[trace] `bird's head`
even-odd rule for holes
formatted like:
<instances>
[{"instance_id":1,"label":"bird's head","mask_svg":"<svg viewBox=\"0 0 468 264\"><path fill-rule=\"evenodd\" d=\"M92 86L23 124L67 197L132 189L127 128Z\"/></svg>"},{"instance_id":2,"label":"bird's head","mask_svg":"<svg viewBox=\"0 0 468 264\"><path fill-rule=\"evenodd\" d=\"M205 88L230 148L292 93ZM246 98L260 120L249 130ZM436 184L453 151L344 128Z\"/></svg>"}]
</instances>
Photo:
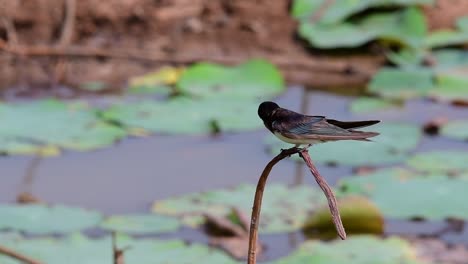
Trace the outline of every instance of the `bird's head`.
<instances>
[{"instance_id":1,"label":"bird's head","mask_svg":"<svg viewBox=\"0 0 468 264\"><path fill-rule=\"evenodd\" d=\"M264 121L268 119L273 113L273 111L280 107L275 103L273 102L268 101L264 102L259 105L258 112L259 117Z\"/></svg>"}]
</instances>

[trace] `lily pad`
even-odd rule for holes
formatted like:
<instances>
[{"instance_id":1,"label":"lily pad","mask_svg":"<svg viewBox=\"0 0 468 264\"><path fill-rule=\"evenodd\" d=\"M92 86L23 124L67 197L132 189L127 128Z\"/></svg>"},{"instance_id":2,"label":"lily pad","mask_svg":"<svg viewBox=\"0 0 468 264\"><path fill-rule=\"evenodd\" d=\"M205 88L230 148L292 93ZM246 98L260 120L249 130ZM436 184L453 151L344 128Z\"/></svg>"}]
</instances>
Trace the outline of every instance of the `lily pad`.
<instances>
[{"instance_id":1,"label":"lily pad","mask_svg":"<svg viewBox=\"0 0 468 264\"><path fill-rule=\"evenodd\" d=\"M335 1L328 5L321 16L319 21L320 23L329 24L337 23L343 21L350 16L370 8L404 6L423 4L432 4L434 0L361 0L359 1ZM292 14L295 18L302 19L306 19L312 17L321 8L325 1L323 0L294 0L292 8Z\"/></svg>"},{"instance_id":2,"label":"lily pad","mask_svg":"<svg viewBox=\"0 0 468 264\"><path fill-rule=\"evenodd\" d=\"M172 217L157 215L148 215L140 214L138 215L119 215L111 216L105 219L100 225L102 228L125 233L139 234L156 233L168 232L172 231L176 231L181 225L178 219Z\"/></svg>"},{"instance_id":3,"label":"lily pad","mask_svg":"<svg viewBox=\"0 0 468 264\"><path fill-rule=\"evenodd\" d=\"M340 215L344 226L348 235L351 234L382 234L384 231L384 221L383 216L379 210L367 197L351 195L340 197L338 200ZM325 205L310 216L304 226L305 233L309 237L332 238L336 236L336 232L328 206Z\"/></svg>"},{"instance_id":4,"label":"lily pad","mask_svg":"<svg viewBox=\"0 0 468 264\"><path fill-rule=\"evenodd\" d=\"M321 191L318 189L306 186L301 186L289 188L283 185L275 184L268 184L264 194L260 224L261 232L266 233L288 232L300 229L309 213L314 210L326 201ZM255 186L251 185L241 185L236 188L231 190L221 190L190 194L175 198L155 202L153 206L153 211L157 213L181 217L185 223L198 225L203 223L202 215L206 213L214 216L225 217L229 215L233 207L237 208L250 215L255 191Z\"/></svg>"},{"instance_id":5,"label":"lily pad","mask_svg":"<svg viewBox=\"0 0 468 264\"><path fill-rule=\"evenodd\" d=\"M432 71L424 69L410 70L404 70L389 68L383 68L374 75L368 87L368 90L387 98L402 99L406 99L426 95L430 90L434 88Z\"/></svg>"},{"instance_id":6,"label":"lily pad","mask_svg":"<svg viewBox=\"0 0 468 264\"><path fill-rule=\"evenodd\" d=\"M438 99L447 101L456 100L463 100L468 101L468 78L462 75L463 74L438 74L436 80L437 84L434 88L429 91L429 95Z\"/></svg>"},{"instance_id":7,"label":"lily pad","mask_svg":"<svg viewBox=\"0 0 468 264\"><path fill-rule=\"evenodd\" d=\"M404 10L393 12L372 14L355 23L346 22L335 24L311 23L307 21L301 22L299 29L299 35L307 40L313 46L319 48L350 48L357 47L377 39L393 42L403 46L407 46L416 48L422 46L422 39L425 35L427 30L424 16L420 10L416 8L409 8Z\"/></svg>"},{"instance_id":8,"label":"lily pad","mask_svg":"<svg viewBox=\"0 0 468 264\"><path fill-rule=\"evenodd\" d=\"M256 114L258 102L250 100L232 100L228 99L212 100L194 100L182 97L178 97L165 102L152 101L148 100L134 103L123 103L115 106L103 112L102 117L108 120L116 121L129 128L142 128L149 131L157 133L178 134L200 134L214 132L215 126L222 131L231 132L251 130L261 127L262 125Z\"/></svg>"},{"instance_id":9,"label":"lily pad","mask_svg":"<svg viewBox=\"0 0 468 264\"><path fill-rule=\"evenodd\" d=\"M315 145L310 148L310 154L313 161L324 164L337 164L353 166L374 165L389 164L402 162L408 158L408 151L416 147L420 140L422 134L418 126L410 124L398 123L386 123L374 126L367 130L372 131L381 132L379 136L372 138L373 142L351 141L343 141L329 142ZM293 145L282 142L275 138L269 141L271 152L277 154L281 148L288 148Z\"/></svg>"},{"instance_id":10,"label":"lily pad","mask_svg":"<svg viewBox=\"0 0 468 264\"><path fill-rule=\"evenodd\" d=\"M158 94L169 95L172 90L173 90L170 86L175 84L180 78L185 68L169 67L164 67L153 72L148 73L144 75L131 78L129 82L128 92L135 94Z\"/></svg>"},{"instance_id":11,"label":"lily pad","mask_svg":"<svg viewBox=\"0 0 468 264\"><path fill-rule=\"evenodd\" d=\"M426 46L430 48L437 48L445 46L458 45L468 43L468 17L463 17L458 20L456 24L457 26L457 30L442 29L431 33L426 39Z\"/></svg>"},{"instance_id":12,"label":"lily pad","mask_svg":"<svg viewBox=\"0 0 468 264\"><path fill-rule=\"evenodd\" d=\"M411 157L407 162L408 165L416 169L421 171L436 172L436 173L445 172L455 173L465 171L463 170L468 170L468 152L464 151L453 151L448 150L444 151L435 151L418 153Z\"/></svg>"},{"instance_id":13,"label":"lily pad","mask_svg":"<svg viewBox=\"0 0 468 264\"><path fill-rule=\"evenodd\" d=\"M185 70L177 83L177 87L181 93L197 98L216 98L222 101L222 98L235 99L265 99L279 94L284 91L284 81L281 74L277 68L267 61L258 59L259 60L252 60L234 67L230 67L207 63L199 63L192 66Z\"/></svg>"},{"instance_id":14,"label":"lily pad","mask_svg":"<svg viewBox=\"0 0 468 264\"><path fill-rule=\"evenodd\" d=\"M74 234L63 239L47 238L26 239L22 238L4 240L0 238L0 242L5 246L39 261L42 263L53 264L76 264L113 263L112 250L112 243L109 237L98 239L91 239L79 234ZM178 240L168 240L146 239L136 240L126 237L118 236L117 239L118 248L129 247L124 252L125 263L130 264L151 264L156 263L179 264L193 263L234 264L236 262L222 252L200 244L194 244L187 245L184 241ZM0 255L0 262L3 264L21 264L18 261L2 255Z\"/></svg>"},{"instance_id":15,"label":"lily pad","mask_svg":"<svg viewBox=\"0 0 468 264\"><path fill-rule=\"evenodd\" d=\"M396 102L378 98L366 97L360 97L357 99L352 101L350 108L351 112L356 113L365 113L386 110L392 108L399 105Z\"/></svg>"},{"instance_id":16,"label":"lily pad","mask_svg":"<svg viewBox=\"0 0 468 264\"><path fill-rule=\"evenodd\" d=\"M468 188L468 180L461 178L456 178L445 175L423 174L417 174L408 170L396 169L383 169L367 175L342 178L340 185L345 194L360 194L365 195L373 201L386 217L398 219L422 218L434 220L442 220L448 218L453 218L468 219L468 205L466 201L468 197L465 190Z\"/></svg>"},{"instance_id":17,"label":"lily pad","mask_svg":"<svg viewBox=\"0 0 468 264\"><path fill-rule=\"evenodd\" d=\"M460 140L468 140L468 120L455 120L447 123L443 126L441 130L441 134L447 137Z\"/></svg>"},{"instance_id":18,"label":"lily pad","mask_svg":"<svg viewBox=\"0 0 468 264\"><path fill-rule=\"evenodd\" d=\"M294 253L275 262L275 264L300 264L304 263L325 264L388 264L392 263L407 264L425 263L419 262L416 258L416 252L407 241L394 237L383 239L373 236L354 236L348 238L345 242L341 241L326 242L316 241L308 241L302 244Z\"/></svg>"},{"instance_id":19,"label":"lily pad","mask_svg":"<svg viewBox=\"0 0 468 264\"><path fill-rule=\"evenodd\" d=\"M53 146L60 148L66 148L76 150L91 150L110 145L126 135L125 131L115 126L103 122L97 118L94 110L88 109L85 105L78 103L72 103L68 104L55 100L41 100L32 102L17 104L0 104L0 121L2 125L0 128L0 150L9 153L27 153L34 152L35 155L46 147L50 149Z\"/></svg>"},{"instance_id":20,"label":"lily pad","mask_svg":"<svg viewBox=\"0 0 468 264\"><path fill-rule=\"evenodd\" d=\"M65 233L82 230L88 228L98 225L102 218L101 214L95 211L86 210L81 208L68 207L59 205L55 206L37 205L16 205L4 204L0 206L0 230L4 229L21 231L34 234Z\"/></svg>"}]
</instances>

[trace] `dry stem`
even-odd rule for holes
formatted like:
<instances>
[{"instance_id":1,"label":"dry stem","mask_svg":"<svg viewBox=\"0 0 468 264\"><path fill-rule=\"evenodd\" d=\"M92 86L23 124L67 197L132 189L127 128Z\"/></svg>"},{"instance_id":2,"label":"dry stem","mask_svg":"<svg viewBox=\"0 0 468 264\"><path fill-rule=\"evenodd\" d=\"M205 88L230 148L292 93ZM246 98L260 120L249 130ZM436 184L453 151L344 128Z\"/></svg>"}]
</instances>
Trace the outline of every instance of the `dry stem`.
<instances>
[{"instance_id":1,"label":"dry stem","mask_svg":"<svg viewBox=\"0 0 468 264\"><path fill-rule=\"evenodd\" d=\"M338 209L336 199L331 189L313 164L308 153L307 149L302 149L295 147L289 149L283 150L267 164L260 177L257 186L253 206L250 226L249 239L248 264L256 264L256 249L258 237L258 229L260 218L260 214L263 194L267 179L274 165L283 159L297 153L303 158L325 195L328 201L333 221L339 235L343 240L347 237L344 229Z\"/></svg>"},{"instance_id":2,"label":"dry stem","mask_svg":"<svg viewBox=\"0 0 468 264\"><path fill-rule=\"evenodd\" d=\"M27 256L26 256L14 251L11 249L1 246L0 247L0 254L2 254L10 257L20 261L27 264L42 264L42 262L38 261Z\"/></svg>"}]
</instances>

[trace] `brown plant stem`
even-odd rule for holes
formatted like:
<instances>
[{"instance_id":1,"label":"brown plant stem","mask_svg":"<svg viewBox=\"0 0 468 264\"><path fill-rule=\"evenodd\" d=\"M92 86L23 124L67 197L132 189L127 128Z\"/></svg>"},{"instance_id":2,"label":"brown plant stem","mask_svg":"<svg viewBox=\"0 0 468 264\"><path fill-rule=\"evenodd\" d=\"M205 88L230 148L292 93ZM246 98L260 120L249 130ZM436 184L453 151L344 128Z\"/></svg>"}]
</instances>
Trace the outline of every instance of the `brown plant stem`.
<instances>
[{"instance_id":1,"label":"brown plant stem","mask_svg":"<svg viewBox=\"0 0 468 264\"><path fill-rule=\"evenodd\" d=\"M3 246L0 246L0 254L2 254L10 257L20 261L27 264L42 264L42 262L36 260L21 254Z\"/></svg>"},{"instance_id":2,"label":"brown plant stem","mask_svg":"<svg viewBox=\"0 0 468 264\"><path fill-rule=\"evenodd\" d=\"M341 220L335 196L327 183L318 171L312 162L308 153L307 149L302 149L297 147L293 147L282 151L269 162L264 169L259 179L256 189L252 210L249 237L248 264L256 264L256 258L258 234L258 229L260 218L260 214L263 194L267 179L274 165L275 165L281 160L294 154L298 153L306 163L326 197L331 211L333 222L339 235L343 240L346 239L346 233Z\"/></svg>"},{"instance_id":3,"label":"brown plant stem","mask_svg":"<svg viewBox=\"0 0 468 264\"><path fill-rule=\"evenodd\" d=\"M268 163L262 173L259 179L256 190L252 212L250 227L249 238L248 264L256 264L256 249L258 237L258 228L263 194L267 179L274 165L283 159L294 154L299 153L300 149L295 147L289 149L283 150Z\"/></svg>"},{"instance_id":4,"label":"brown plant stem","mask_svg":"<svg viewBox=\"0 0 468 264\"><path fill-rule=\"evenodd\" d=\"M303 159L306 163L315 179L318 184L324 193L327 199L330 210L332 217L333 222L340 238L344 240L346 239L346 234L340 215L335 195L323 177L322 177L313 163L311 159L307 149L304 149L299 152L299 154Z\"/></svg>"}]
</instances>

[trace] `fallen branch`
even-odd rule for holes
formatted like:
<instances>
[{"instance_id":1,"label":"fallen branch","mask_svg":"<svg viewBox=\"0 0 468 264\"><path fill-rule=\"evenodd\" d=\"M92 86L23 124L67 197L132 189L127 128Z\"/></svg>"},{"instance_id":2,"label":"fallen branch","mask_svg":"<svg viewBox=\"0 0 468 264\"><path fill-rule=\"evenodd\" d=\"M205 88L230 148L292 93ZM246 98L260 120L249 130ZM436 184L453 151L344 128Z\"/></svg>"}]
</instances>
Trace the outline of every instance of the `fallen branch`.
<instances>
[{"instance_id":1,"label":"fallen branch","mask_svg":"<svg viewBox=\"0 0 468 264\"><path fill-rule=\"evenodd\" d=\"M262 200L263 194L267 179L274 165L275 165L281 160L294 154L299 154L304 160L312 173L316 179L317 182L322 189L328 201L330 209L332 214L332 218L339 235L343 240L347 237L340 217L335 197L331 189L326 182L318 172L311 160L307 150L295 147L289 149L283 150L268 163L260 176L256 189L252 212L250 227L249 237L248 264L256 264L256 258L258 234L258 230Z\"/></svg>"},{"instance_id":2,"label":"fallen branch","mask_svg":"<svg viewBox=\"0 0 468 264\"><path fill-rule=\"evenodd\" d=\"M38 261L27 256L23 255L8 248L1 246L0 247L0 254L2 254L10 257L20 261L27 264L42 264L42 262Z\"/></svg>"}]
</instances>

